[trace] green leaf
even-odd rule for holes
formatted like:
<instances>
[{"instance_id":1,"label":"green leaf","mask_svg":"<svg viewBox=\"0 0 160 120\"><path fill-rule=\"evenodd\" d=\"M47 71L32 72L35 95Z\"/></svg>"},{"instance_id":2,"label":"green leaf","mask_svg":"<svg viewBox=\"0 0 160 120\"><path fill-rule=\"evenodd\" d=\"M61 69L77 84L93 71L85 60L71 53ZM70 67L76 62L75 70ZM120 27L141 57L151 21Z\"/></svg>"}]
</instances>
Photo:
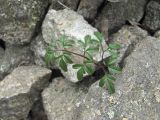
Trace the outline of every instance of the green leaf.
<instances>
[{"instance_id":1,"label":"green leaf","mask_svg":"<svg viewBox=\"0 0 160 120\"><path fill-rule=\"evenodd\" d=\"M115 50L108 49L108 51L109 51L111 56L113 57L111 58L115 57L113 58L118 58L119 56L118 52L119 51Z\"/></svg>"},{"instance_id":2,"label":"green leaf","mask_svg":"<svg viewBox=\"0 0 160 120\"><path fill-rule=\"evenodd\" d=\"M111 56L105 59L105 65L108 65L106 66L114 64L117 62L117 58L115 58Z\"/></svg>"},{"instance_id":3,"label":"green leaf","mask_svg":"<svg viewBox=\"0 0 160 120\"><path fill-rule=\"evenodd\" d=\"M115 88L113 82L109 79L108 78L106 75L107 79L106 77L107 81L106 79L106 86L108 90L109 93L112 94L115 92Z\"/></svg>"},{"instance_id":4,"label":"green leaf","mask_svg":"<svg viewBox=\"0 0 160 120\"><path fill-rule=\"evenodd\" d=\"M78 70L77 75L78 80L82 80L83 79L83 75L85 72L83 68L84 67L82 67Z\"/></svg>"},{"instance_id":5,"label":"green leaf","mask_svg":"<svg viewBox=\"0 0 160 120\"><path fill-rule=\"evenodd\" d=\"M87 45L92 43L91 38L91 36L90 35L86 35L84 39L85 40L85 44L87 47Z\"/></svg>"},{"instance_id":6,"label":"green leaf","mask_svg":"<svg viewBox=\"0 0 160 120\"><path fill-rule=\"evenodd\" d=\"M101 44L104 39L103 35L101 34L103 33L98 32L94 32L94 34Z\"/></svg>"},{"instance_id":7,"label":"green leaf","mask_svg":"<svg viewBox=\"0 0 160 120\"><path fill-rule=\"evenodd\" d=\"M92 55L88 52L86 50L86 58L87 56L88 60L93 61L93 59Z\"/></svg>"},{"instance_id":8,"label":"green leaf","mask_svg":"<svg viewBox=\"0 0 160 120\"><path fill-rule=\"evenodd\" d=\"M112 76L113 75L108 74L107 73L107 78L112 81L115 81L117 79Z\"/></svg>"},{"instance_id":9,"label":"green leaf","mask_svg":"<svg viewBox=\"0 0 160 120\"><path fill-rule=\"evenodd\" d=\"M74 69L78 69L84 66L82 65L84 64L75 64L71 67Z\"/></svg>"},{"instance_id":10,"label":"green leaf","mask_svg":"<svg viewBox=\"0 0 160 120\"><path fill-rule=\"evenodd\" d=\"M87 63L84 68L85 68L85 70L88 74L89 75L93 74L94 73L94 69L91 65L87 65Z\"/></svg>"},{"instance_id":11,"label":"green leaf","mask_svg":"<svg viewBox=\"0 0 160 120\"><path fill-rule=\"evenodd\" d=\"M59 62L59 66L62 67L60 68L66 72L67 70L67 66L64 60L63 59L62 57Z\"/></svg>"},{"instance_id":12,"label":"green leaf","mask_svg":"<svg viewBox=\"0 0 160 120\"><path fill-rule=\"evenodd\" d=\"M95 47L90 47L85 51L87 51L91 54L96 53L94 52L99 52L99 47L97 46Z\"/></svg>"},{"instance_id":13,"label":"green leaf","mask_svg":"<svg viewBox=\"0 0 160 120\"><path fill-rule=\"evenodd\" d=\"M74 62L72 61L70 56L66 54L65 55L64 53L63 58L66 63L72 64Z\"/></svg>"},{"instance_id":14,"label":"green leaf","mask_svg":"<svg viewBox=\"0 0 160 120\"><path fill-rule=\"evenodd\" d=\"M120 45L116 43L110 43L108 47L109 49L113 50L117 50L121 48L121 45Z\"/></svg>"},{"instance_id":15,"label":"green leaf","mask_svg":"<svg viewBox=\"0 0 160 120\"><path fill-rule=\"evenodd\" d=\"M78 40L79 45L83 48L87 47L86 46L84 42L80 40Z\"/></svg>"},{"instance_id":16,"label":"green leaf","mask_svg":"<svg viewBox=\"0 0 160 120\"><path fill-rule=\"evenodd\" d=\"M103 76L103 78L101 78L99 82L99 86L102 87L105 85L106 80Z\"/></svg>"},{"instance_id":17,"label":"green leaf","mask_svg":"<svg viewBox=\"0 0 160 120\"><path fill-rule=\"evenodd\" d=\"M46 53L45 57L45 61L47 65L50 65L51 62L54 61L55 58L53 53Z\"/></svg>"},{"instance_id":18,"label":"green leaf","mask_svg":"<svg viewBox=\"0 0 160 120\"><path fill-rule=\"evenodd\" d=\"M121 68L116 66L111 65L109 66L108 67L110 72L113 73L121 73L122 69Z\"/></svg>"},{"instance_id":19,"label":"green leaf","mask_svg":"<svg viewBox=\"0 0 160 120\"><path fill-rule=\"evenodd\" d=\"M112 79L111 76L107 74L108 75L106 75L100 79L99 86L102 87L103 87L105 84L110 94L114 93L115 91L114 85L112 81L113 81L113 77Z\"/></svg>"}]
</instances>

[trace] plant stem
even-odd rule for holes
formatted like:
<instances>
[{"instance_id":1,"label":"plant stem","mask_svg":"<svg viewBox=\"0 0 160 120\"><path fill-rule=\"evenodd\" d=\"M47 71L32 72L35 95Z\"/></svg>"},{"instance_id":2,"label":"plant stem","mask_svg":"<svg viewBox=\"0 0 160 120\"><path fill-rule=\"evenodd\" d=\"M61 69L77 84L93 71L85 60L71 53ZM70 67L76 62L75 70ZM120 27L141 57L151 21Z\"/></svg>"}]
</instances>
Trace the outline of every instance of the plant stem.
<instances>
[{"instance_id":1,"label":"plant stem","mask_svg":"<svg viewBox=\"0 0 160 120\"><path fill-rule=\"evenodd\" d=\"M85 56L78 53L73 52L65 49L57 49L54 51L59 51L68 52L75 55L79 56L88 60L89 60L89 58ZM93 62L96 66L100 66L100 65L97 61L93 60Z\"/></svg>"}]
</instances>

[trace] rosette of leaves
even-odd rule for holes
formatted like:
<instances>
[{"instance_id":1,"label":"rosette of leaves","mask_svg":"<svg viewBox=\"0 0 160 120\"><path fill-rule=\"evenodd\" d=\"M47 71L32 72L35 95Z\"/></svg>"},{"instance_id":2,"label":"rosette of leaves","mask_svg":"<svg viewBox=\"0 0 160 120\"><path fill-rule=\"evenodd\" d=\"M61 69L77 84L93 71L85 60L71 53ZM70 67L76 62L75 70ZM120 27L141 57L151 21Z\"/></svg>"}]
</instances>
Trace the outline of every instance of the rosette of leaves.
<instances>
[{"instance_id":1,"label":"rosette of leaves","mask_svg":"<svg viewBox=\"0 0 160 120\"><path fill-rule=\"evenodd\" d=\"M119 56L118 49L122 48L121 47L119 44L113 43L111 43L107 46L109 47L104 48L103 43L105 43L105 40L103 36L100 32L95 32L94 35L95 35L94 39L89 35L85 36L84 39L85 40L80 40L77 42L76 42L68 37L64 35L60 37L60 39L55 42L52 42L48 47L46 51L45 60L47 65L49 65L49 66L55 63L57 63L62 70L66 72L68 71L67 66L68 64L72 64L73 69L76 69L77 71L77 76L78 80L82 80L84 76L88 75L92 75L95 71L95 66L101 68L104 72L105 73L103 77L100 79L99 86L102 87L106 87L111 95L113 93L115 92L114 82L116 79L112 76L116 73L120 73L122 69L115 65ZM83 62L81 63L74 63L72 60L73 55L75 55L83 58ZM101 53L102 60L102 63L99 62L95 60L94 60L93 56L97 53ZM78 45L81 51L81 54L75 52L70 50L70 48L72 48ZM104 59L104 53L107 51L109 51L110 55L109 57Z\"/></svg>"}]
</instances>

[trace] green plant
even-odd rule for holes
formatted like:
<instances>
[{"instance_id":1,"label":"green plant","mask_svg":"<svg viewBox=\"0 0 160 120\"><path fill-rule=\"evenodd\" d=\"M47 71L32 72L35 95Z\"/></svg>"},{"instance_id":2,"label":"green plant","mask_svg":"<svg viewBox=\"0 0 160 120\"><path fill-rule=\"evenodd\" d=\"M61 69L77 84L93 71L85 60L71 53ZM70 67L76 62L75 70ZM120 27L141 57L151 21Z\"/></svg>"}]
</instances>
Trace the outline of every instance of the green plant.
<instances>
[{"instance_id":1,"label":"green plant","mask_svg":"<svg viewBox=\"0 0 160 120\"><path fill-rule=\"evenodd\" d=\"M115 64L119 55L118 50L122 47L118 44L114 43L111 43L107 46L109 47L105 47L101 44L105 42L104 40L105 40L102 34L98 32L95 32L94 34L96 39L92 39L90 35L85 36L84 41L80 40L77 42L74 41L68 38L67 36L63 35L60 39L56 41L56 43L53 42L48 46L45 58L47 65L51 65L56 62L58 65L59 63L59 67L66 72L67 72L67 64L72 64L73 69L77 69L77 76L78 80L82 80L84 75L90 75L94 73L96 67L103 69L104 75L100 80L99 85L101 87L106 86L110 94L115 92L114 81L116 80L113 76L113 74L122 72L121 71L121 70L122 69L117 66ZM81 63L74 63L72 60L73 55L76 56L83 58L83 62ZM72 48L73 48L75 44L79 46L81 48L82 54L77 53L69 49ZM97 61L93 58L93 54L100 52L101 50L101 61L103 62L99 62ZM107 51L109 51L110 55L108 58L104 58L104 53Z\"/></svg>"}]
</instances>

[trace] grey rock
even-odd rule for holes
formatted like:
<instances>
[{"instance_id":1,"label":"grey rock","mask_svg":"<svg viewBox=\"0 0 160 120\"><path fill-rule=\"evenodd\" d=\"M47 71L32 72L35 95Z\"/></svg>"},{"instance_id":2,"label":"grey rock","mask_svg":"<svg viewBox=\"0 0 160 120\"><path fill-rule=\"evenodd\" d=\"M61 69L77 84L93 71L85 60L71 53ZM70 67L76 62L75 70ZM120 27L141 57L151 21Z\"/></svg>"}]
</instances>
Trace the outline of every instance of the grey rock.
<instances>
[{"instance_id":1,"label":"grey rock","mask_svg":"<svg viewBox=\"0 0 160 120\"><path fill-rule=\"evenodd\" d=\"M30 47L32 52L33 52L34 56L34 61L36 65L45 66L46 66L45 61L44 63L44 58L46 51L47 46L45 42L44 41L42 34L40 33L32 42Z\"/></svg>"},{"instance_id":2,"label":"grey rock","mask_svg":"<svg viewBox=\"0 0 160 120\"><path fill-rule=\"evenodd\" d=\"M71 83L67 81L63 78L57 78L53 80L53 81L49 86L49 87L44 90L42 94L43 104L45 111L48 117L48 120L79 120L79 118L81 115L81 104L83 103L82 99L83 100L85 94L86 88L81 86L81 87L75 84Z\"/></svg>"},{"instance_id":3,"label":"grey rock","mask_svg":"<svg viewBox=\"0 0 160 120\"><path fill-rule=\"evenodd\" d=\"M115 83L116 93L109 95L106 89L99 88L98 82L94 83L89 89L87 93L81 91L80 88L75 91L76 87L62 83L58 80L61 83L53 83L46 89L44 91L42 95L44 100L43 102L46 112L49 117L49 120L74 120L72 119L81 120L159 120L160 116L159 112L160 112L160 79L160 53L159 55L160 49L160 41L155 38L148 36L138 43L133 52L127 57L125 61L125 65L121 74L116 76L117 79Z\"/></svg>"},{"instance_id":4,"label":"grey rock","mask_svg":"<svg viewBox=\"0 0 160 120\"><path fill-rule=\"evenodd\" d=\"M154 35L155 37L160 38L160 31L157 31Z\"/></svg>"},{"instance_id":5,"label":"grey rock","mask_svg":"<svg viewBox=\"0 0 160 120\"><path fill-rule=\"evenodd\" d=\"M106 1L113 2L120 2L129 1L127 0L108 0Z\"/></svg>"},{"instance_id":6,"label":"grey rock","mask_svg":"<svg viewBox=\"0 0 160 120\"><path fill-rule=\"evenodd\" d=\"M0 49L0 62L3 57L4 53L4 50L1 46Z\"/></svg>"},{"instance_id":7,"label":"grey rock","mask_svg":"<svg viewBox=\"0 0 160 120\"><path fill-rule=\"evenodd\" d=\"M49 10L49 11L47 14L42 26L42 34L45 42L54 44L61 36L65 34L67 36L71 39L75 40L75 47L70 50L80 54L83 52L79 46L77 45L77 41L80 40L82 40L83 41L85 36L87 35L91 35L92 38L95 38L94 34L97 30L98 29L94 28L86 22L82 16L71 10L66 9L57 11L53 10ZM69 64L68 67L68 72L64 72L62 71L65 77L69 80L73 82L78 82L77 75L77 70L76 70L72 68L72 64ZM83 60L83 58L75 56L73 56L73 61L76 63L81 63ZM101 55L102 51L99 52L99 53L92 55L95 57L93 57L96 61L100 61L101 59ZM108 52L105 52L104 54L104 58L105 57L109 56ZM105 42L102 44L107 47Z\"/></svg>"},{"instance_id":8,"label":"grey rock","mask_svg":"<svg viewBox=\"0 0 160 120\"><path fill-rule=\"evenodd\" d=\"M42 102L42 99L41 99L37 101L36 101L32 107L30 111L30 113L28 119L29 120L48 120L47 117L46 112L45 114Z\"/></svg>"},{"instance_id":9,"label":"grey rock","mask_svg":"<svg viewBox=\"0 0 160 120\"><path fill-rule=\"evenodd\" d=\"M102 12L99 16L97 22L96 20L96 25L100 30L103 29L108 29L109 35L110 34L117 32L125 23L127 21L139 22L142 18L144 14L144 9L147 2L147 0L140 0L142 1L136 0L124 0L120 2L111 2L107 3L102 11ZM104 19L105 20L108 20L108 28L106 27L105 23L103 24ZM107 28L102 28L105 27ZM101 25L102 23L103 25Z\"/></svg>"},{"instance_id":10,"label":"grey rock","mask_svg":"<svg viewBox=\"0 0 160 120\"><path fill-rule=\"evenodd\" d=\"M137 26L123 26L119 31L111 36L110 39L112 39L113 42L120 44L122 48L119 50L120 54L120 55L119 59L117 63L119 63L123 62L123 59L133 51L135 46L137 45L135 44L137 44L143 40L144 40L144 38L148 36L148 35L147 31L146 31L142 29Z\"/></svg>"},{"instance_id":11,"label":"grey rock","mask_svg":"<svg viewBox=\"0 0 160 120\"><path fill-rule=\"evenodd\" d=\"M11 46L10 46L6 48L4 55L0 62L0 81L15 68L18 66L23 65L31 64L32 62L32 55L29 48L29 47L12 46Z\"/></svg>"},{"instance_id":12,"label":"grey rock","mask_svg":"<svg viewBox=\"0 0 160 120\"><path fill-rule=\"evenodd\" d=\"M152 30L156 30L160 29L160 3L159 3L155 1L150 1L147 6L146 11L146 13L145 18L143 22L144 25Z\"/></svg>"},{"instance_id":13,"label":"grey rock","mask_svg":"<svg viewBox=\"0 0 160 120\"><path fill-rule=\"evenodd\" d=\"M91 21L94 20L95 16L96 17L99 6L100 7L104 0L81 0L80 3L80 5L78 7L78 13L80 14L86 19Z\"/></svg>"},{"instance_id":14,"label":"grey rock","mask_svg":"<svg viewBox=\"0 0 160 120\"><path fill-rule=\"evenodd\" d=\"M4 40L6 43L13 44L25 44L29 43L35 31L35 27L42 17L42 15L44 12L48 4L48 0L8 0L1 0L0 3L0 25L1 23L0 30L1 28L0 34L0 38Z\"/></svg>"},{"instance_id":15,"label":"grey rock","mask_svg":"<svg viewBox=\"0 0 160 120\"><path fill-rule=\"evenodd\" d=\"M0 119L5 120L18 120L27 118L27 116L34 102L37 100L40 93L43 89L48 83L50 78L51 72L51 71L45 68L40 67L36 66L22 66L17 68L11 73L11 74L6 77L5 78L4 80L0 82Z\"/></svg>"},{"instance_id":16,"label":"grey rock","mask_svg":"<svg viewBox=\"0 0 160 120\"><path fill-rule=\"evenodd\" d=\"M70 9L76 10L79 2L79 0L50 0L52 1L51 8L57 10L61 10L66 8L66 7Z\"/></svg>"}]
</instances>

